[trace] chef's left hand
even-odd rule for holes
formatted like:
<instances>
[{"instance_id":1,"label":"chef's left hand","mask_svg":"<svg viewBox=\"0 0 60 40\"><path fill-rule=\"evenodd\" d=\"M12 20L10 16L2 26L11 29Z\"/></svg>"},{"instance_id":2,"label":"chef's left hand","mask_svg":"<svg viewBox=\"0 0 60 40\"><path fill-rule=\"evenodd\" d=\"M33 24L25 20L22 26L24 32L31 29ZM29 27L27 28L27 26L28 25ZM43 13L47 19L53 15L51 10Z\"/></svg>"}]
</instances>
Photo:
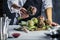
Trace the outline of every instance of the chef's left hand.
<instances>
[{"instance_id":1,"label":"chef's left hand","mask_svg":"<svg viewBox=\"0 0 60 40\"><path fill-rule=\"evenodd\" d=\"M31 10L33 15L35 15L36 11L37 13L37 8L33 6L31 6Z\"/></svg>"}]
</instances>

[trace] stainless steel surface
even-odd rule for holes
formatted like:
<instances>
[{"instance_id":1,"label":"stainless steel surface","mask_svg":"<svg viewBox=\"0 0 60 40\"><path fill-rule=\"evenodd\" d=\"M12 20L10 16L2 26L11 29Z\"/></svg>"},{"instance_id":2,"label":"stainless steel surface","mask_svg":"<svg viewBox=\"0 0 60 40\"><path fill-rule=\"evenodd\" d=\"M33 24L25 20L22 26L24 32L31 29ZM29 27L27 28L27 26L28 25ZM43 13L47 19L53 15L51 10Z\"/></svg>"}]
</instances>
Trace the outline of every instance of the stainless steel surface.
<instances>
[{"instance_id":1,"label":"stainless steel surface","mask_svg":"<svg viewBox=\"0 0 60 40\"><path fill-rule=\"evenodd\" d=\"M50 40L52 39L44 34L45 33L49 32L45 30L46 31L42 30L44 31L29 31L29 33L27 33L23 31L16 31L12 29L17 28L20 26L18 25L10 25L8 29L9 29L9 36L12 37L13 37L12 34L15 33L20 33L21 35L17 38L9 38L6 40Z\"/></svg>"},{"instance_id":2,"label":"stainless steel surface","mask_svg":"<svg viewBox=\"0 0 60 40\"><path fill-rule=\"evenodd\" d=\"M2 39L2 19L0 17L0 40Z\"/></svg>"},{"instance_id":3,"label":"stainless steel surface","mask_svg":"<svg viewBox=\"0 0 60 40\"><path fill-rule=\"evenodd\" d=\"M6 40L60 40L60 39L55 38L51 38L51 37L46 35L45 33L52 33L48 30L36 31L29 31L29 33L27 33L23 31L17 31L12 29L17 28L21 27L18 25L9 25L9 29L8 27L9 31L8 29L9 33L9 36L12 37L14 37L12 35L13 33L17 33L22 34L17 38L9 38Z\"/></svg>"},{"instance_id":4,"label":"stainless steel surface","mask_svg":"<svg viewBox=\"0 0 60 40\"><path fill-rule=\"evenodd\" d=\"M4 40L3 37L4 39L3 34L3 30L4 22L4 18L2 16L0 19L0 35L1 39L0 40Z\"/></svg>"},{"instance_id":5,"label":"stainless steel surface","mask_svg":"<svg viewBox=\"0 0 60 40\"><path fill-rule=\"evenodd\" d=\"M10 21L10 20L7 16L5 19L3 31L3 35L5 40L8 38L8 28Z\"/></svg>"},{"instance_id":6,"label":"stainless steel surface","mask_svg":"<svg viewBox=\"0 0 60 40\"><path fill-rule=\"evenodd\" d=\"M9 24L10 21L7 16L5 19L5 17L1 17L0 20L0 37L1 39L0 40L6 40L7 36L8 36L7 31L8 29L7 28Z\"/></svg>"}]
</instances>

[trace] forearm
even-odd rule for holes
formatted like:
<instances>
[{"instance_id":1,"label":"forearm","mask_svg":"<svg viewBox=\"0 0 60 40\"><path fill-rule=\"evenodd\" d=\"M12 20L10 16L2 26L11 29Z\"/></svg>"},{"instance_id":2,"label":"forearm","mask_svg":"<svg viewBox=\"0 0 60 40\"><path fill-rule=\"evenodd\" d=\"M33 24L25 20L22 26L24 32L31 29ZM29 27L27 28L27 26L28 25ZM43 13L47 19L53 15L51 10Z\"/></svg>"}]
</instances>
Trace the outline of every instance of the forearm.
<instances>
[{"instance_id":1,"label":"forearm","mask_svg":"<svg viewBox=\"0 0 60 40\"><path fill-rule=\"evenodd\" d=\"M51 21L49 22L52 22L52 7L50 7L46 9L46 11L47 19Z\"/></svg>"},{"instance_id":2,"label":"forearm","mask_svg":"<svg viewBox=\"0 0 60 40\"><path fill-rule=\"evenodd\" d=\"M16 8L14 9L19 9L20 7L15 4L14 4L10 7Z\"/></svg>"}]
</instances>

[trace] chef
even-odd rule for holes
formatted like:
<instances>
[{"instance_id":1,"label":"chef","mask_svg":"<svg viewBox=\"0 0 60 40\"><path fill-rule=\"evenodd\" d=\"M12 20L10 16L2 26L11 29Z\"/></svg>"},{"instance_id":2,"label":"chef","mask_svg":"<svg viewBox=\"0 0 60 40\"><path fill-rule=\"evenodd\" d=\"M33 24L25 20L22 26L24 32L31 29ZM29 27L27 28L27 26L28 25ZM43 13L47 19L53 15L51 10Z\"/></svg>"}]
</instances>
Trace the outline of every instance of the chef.
<instances>
[{"instance_id":1,"label":"chef","mask_svg":"<svg viewBox=\"0 0 60 40\"><path fill-rule=\"evenodd\" d=\"M10 20L12 20L11 24L14 24L12 25L16 24L18 16L18 15L21 16L20 12L20 9L24 9L24 10L26 9L22 8L24 4L26 1L27 0L21 1L23 0L7 0L8 7L11 13L14 14L15 17L12 19ZM22 14L22 16L27 16L28 18L28 15L26 15ZM13 21L13 19L14 19L14 20Z\"/></svg>"},{"instance_id":2,"label":"chef","mask_svg":"<svg viewBox=\"0 0 60 40\"><path fill-rule=\"evenodd\" d=\"M25 20L30 19L33 17L37 17L41 15L41 11L42 5L44 5L45 13L47 17L47 19L51 22L50 26L52 23L55 24L57 23L52 22L52 0L8 0L7 3L8 1L8 6L11 12L11 13L15 13L16 15L14 19L13 25L14 23L15 25L17 21L16 17L17 18L19 13L20 17L22 17L22 19L27 19ZM29 15L27 11L30 6L32 9L32 15L34 16Z\"/></svg>"}]
</instances>

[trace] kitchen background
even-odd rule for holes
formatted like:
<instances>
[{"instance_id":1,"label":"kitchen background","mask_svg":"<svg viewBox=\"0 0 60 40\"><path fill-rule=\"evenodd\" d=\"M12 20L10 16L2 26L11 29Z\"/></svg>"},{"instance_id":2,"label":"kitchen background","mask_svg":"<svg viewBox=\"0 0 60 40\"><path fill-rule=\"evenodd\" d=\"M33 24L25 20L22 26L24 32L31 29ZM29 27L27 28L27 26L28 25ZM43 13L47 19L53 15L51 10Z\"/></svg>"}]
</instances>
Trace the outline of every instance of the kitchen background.
<instances>
[{"instance_id":1,"label":"kitchen background","mask_svg":"<svg viewBox=\"0 0 60 40\"><path fill-rule=\"evenodd\" d=\"M53 21L57 22L58 23L60 24L60 0L52 0L53 1ZM5 12L9 18L12 18L14 15L12 16L12 14L10 12L7 5L7 0L3 0L3 12L5 14ZM1 1L0 4L2 4ZM1 10L0 10L1 13ZM2 14L0 13L2 15ZM1 8L0 8L1 9Z\"/></svg>"},{"instance_id":2,"label":"kitchen background","mask_svg":"<svg viewBox=\"0 0 60 40\"><path fill-rule=\"evenodd\" d=\"M3 0L0 0L0 18L2 15L2 8Z\"/></svg>"}]
</instances>

